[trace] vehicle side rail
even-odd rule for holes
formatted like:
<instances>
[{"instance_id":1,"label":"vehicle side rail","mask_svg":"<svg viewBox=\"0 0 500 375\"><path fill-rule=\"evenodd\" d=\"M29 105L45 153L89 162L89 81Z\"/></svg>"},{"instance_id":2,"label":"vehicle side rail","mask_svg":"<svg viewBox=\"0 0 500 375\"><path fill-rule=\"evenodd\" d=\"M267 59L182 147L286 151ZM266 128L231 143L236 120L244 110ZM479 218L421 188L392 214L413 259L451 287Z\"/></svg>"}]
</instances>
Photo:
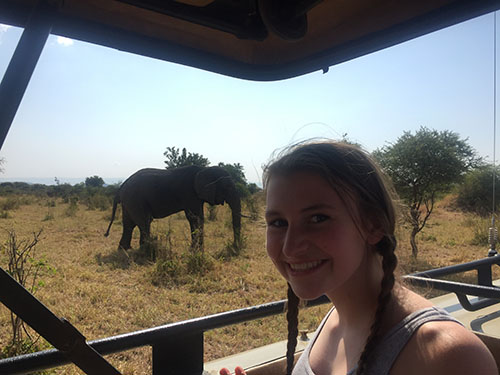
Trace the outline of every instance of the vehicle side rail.
<instances>
[{"instance_id":1,"label":"vehicle side rail","mask_svg":"<svg viewBox=\"0 0 500 375\"><path fill-rule=\"evenodd\" d=\"M429 287L448 292L455 293L462 307L468 311L476 311L500 302L500 288L493 286L491 266L500 264L500 256L496 255L485 258L461 264L443 267L431 270L416 273L405 276L404 279L414 285L422 287ZM473 270L477 270L477 281L478 285L475 285L459 282L437 279L439 277L465 272ZM466 295L480 297L479 300L471 301Z\"/></svg>"}]
</instances>

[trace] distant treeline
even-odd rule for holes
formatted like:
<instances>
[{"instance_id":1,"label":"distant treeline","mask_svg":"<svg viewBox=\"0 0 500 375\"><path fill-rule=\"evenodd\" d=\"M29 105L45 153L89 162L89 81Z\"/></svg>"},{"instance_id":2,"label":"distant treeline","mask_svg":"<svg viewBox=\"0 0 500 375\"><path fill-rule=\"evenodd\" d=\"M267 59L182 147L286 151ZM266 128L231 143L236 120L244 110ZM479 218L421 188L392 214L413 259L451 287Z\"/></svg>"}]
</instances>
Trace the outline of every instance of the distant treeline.
<instances>
[{"instance_id":1,"label":"distant treeline","mask_svg":"<svg viewBox=\"0 0 500 375\"><path fill-rule=\"evenodd\" d=\"M98 193L113 196L120 184L96 186L91 186L81 183L73 185L65 183L56 185L32 184L24 182L4 182L0 184L0 195L25 194L40 196L66 198L72 195L93 194Z\"/></svg>"},{"instance_id":2,"label":"distant treeline","mask_svg":"<svg viewBox=\"0 0 500 375\"><path fill-rule=\"evenodd\" d=\"M108 185L100 184L93 184L95 181L95 176L91 178L87 178L85 183L81 183L73 185L65 183L55 185L31 184L24 182L8 182L0 183L0 196L8 197L14 195L30 195L38 197L61 198L65 203L77 201L88 206L91 209L98 209L105 210L109 208L112 203L115 194L120 185L118 184Z\"/></svg>"}]
</instances>

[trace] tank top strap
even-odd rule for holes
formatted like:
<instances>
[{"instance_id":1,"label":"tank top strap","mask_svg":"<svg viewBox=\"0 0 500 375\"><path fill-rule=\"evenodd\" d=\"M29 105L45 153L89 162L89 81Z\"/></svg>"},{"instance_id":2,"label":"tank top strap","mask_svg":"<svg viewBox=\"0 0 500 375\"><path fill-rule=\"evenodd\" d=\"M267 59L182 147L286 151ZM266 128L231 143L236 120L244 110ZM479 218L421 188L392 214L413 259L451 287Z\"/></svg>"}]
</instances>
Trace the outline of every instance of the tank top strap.
<instances>
[{"instance_id":1,"label":"tank top strap","mask_svg":"<svg viewBox=\"0 0 500 375\"><path fill-rule=\"evenodd\" d=\"M373 375L388 374L395 361L400 353L416 331L425 323L433 321L452 321L462 325L459 321L454 318L442 308L434 307L428 307L414 312L406 317L398 324L391 329L384 337L371 356L372 360L369 368L367 374Z\"/></svg>"}]
</instances>

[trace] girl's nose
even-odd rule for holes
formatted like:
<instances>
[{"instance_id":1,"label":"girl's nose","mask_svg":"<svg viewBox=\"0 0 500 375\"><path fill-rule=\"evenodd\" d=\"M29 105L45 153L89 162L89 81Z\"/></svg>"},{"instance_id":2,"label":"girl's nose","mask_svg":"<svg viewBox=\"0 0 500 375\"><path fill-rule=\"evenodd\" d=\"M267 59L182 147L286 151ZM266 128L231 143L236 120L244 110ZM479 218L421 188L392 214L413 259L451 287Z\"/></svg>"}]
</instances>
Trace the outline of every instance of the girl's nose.
<instances>
[{"instance_id":1,"label":"girl's nose","mask_svg":"<svg viewBox=\"0 0 500 375\"><path fill-rule=\"evenodd\" d=\"M303 232L298 228L292 227L294 226L289 226L287 230L282 249L283 254L287 257L293 257L300 253L305 251L307 247L307 243L306 238Z\"/></svg>"}]
</instances>

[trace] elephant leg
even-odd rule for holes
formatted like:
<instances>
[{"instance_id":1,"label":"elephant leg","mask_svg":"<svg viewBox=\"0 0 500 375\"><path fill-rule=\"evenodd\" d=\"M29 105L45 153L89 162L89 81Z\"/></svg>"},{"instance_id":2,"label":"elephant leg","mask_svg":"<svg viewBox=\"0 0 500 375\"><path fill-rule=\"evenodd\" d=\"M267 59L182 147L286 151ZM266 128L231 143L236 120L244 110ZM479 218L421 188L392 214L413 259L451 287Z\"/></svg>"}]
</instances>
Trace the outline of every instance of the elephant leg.
<instances>
[{"instance_id":1,"label":"elephant leg","mask_svg":"<svg viewBox=\"0 0 500 375\"><path fill-rule=\"evenodd\" d=\"M195 209L189 209L185 210L185 213L190 225L192 242L191 249L198 249L203 252L203 239L204 235L203 232L204 226L204 222L203 205L201 205Z\"/></svg>"},{"instance_id":2,"label":"elephant leg","mask_svg":"<svg viewBox=\"0 0 500 375\"><path fill-rule=\"evenodd\" d=\"M136 225L125 208L122 207L122 221L123 229L122 236L119 243L119 247L125 250L127 250L131 248L132 233Z\"/></svg>"},{"instance_id":3,"label":"elephant leg","mask_svg":"<svg viewBox=\"0 0 500 375\"><path fill-rule=\"evenodd\" d=\"M140 225L139 224L140 236L140 246L143 246L146 241L150 238L150 229L152 221L152 217L150 217L145 220L145 222Z\"/></svg>"}]
</instances>

